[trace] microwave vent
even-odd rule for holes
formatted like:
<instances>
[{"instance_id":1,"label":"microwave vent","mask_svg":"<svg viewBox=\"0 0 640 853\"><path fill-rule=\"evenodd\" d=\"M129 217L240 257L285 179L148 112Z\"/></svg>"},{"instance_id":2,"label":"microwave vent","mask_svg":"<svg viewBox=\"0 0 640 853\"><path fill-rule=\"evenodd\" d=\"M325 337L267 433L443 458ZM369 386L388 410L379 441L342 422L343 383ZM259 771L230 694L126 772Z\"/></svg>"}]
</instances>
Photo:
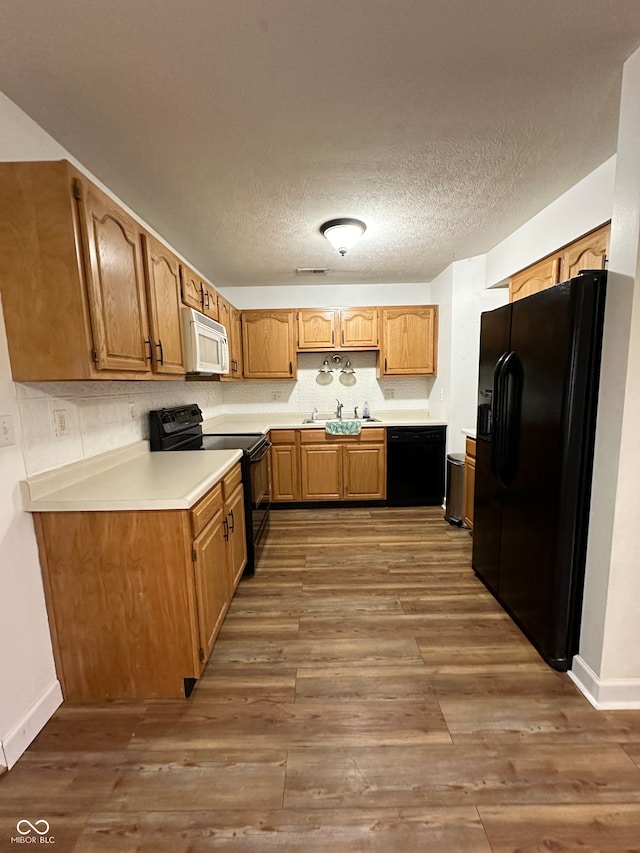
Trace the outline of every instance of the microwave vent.
<instances>
[{"instance_id":1,"label":"microwave vent","mask_svg":"<svg viewBox=\"0 0 640 853\"><path fill-rule=\"evenodd\" d=\"M305 276L326 275L328 271L328 268L297 268L296 272L298 275Z\"/></svg>"}]
</instances>

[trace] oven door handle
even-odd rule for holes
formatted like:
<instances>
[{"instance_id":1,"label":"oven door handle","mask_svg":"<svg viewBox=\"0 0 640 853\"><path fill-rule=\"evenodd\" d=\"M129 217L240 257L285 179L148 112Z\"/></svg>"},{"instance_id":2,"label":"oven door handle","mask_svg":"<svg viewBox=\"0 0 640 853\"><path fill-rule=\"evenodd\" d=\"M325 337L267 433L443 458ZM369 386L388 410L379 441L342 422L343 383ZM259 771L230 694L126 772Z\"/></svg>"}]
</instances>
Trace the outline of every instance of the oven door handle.
<instances>
[{"instance_id":1,"label":"oven door handle","mask_svg":"<svg viewBox=\"0 0 640 853\"><path fill-rule=\"evenodd\" d=\"M249 460L251 464L261 461L268 452L272 445L271 442L267 442L259 456L252 457L251 456Z\"/></svg>"}]
</instances>

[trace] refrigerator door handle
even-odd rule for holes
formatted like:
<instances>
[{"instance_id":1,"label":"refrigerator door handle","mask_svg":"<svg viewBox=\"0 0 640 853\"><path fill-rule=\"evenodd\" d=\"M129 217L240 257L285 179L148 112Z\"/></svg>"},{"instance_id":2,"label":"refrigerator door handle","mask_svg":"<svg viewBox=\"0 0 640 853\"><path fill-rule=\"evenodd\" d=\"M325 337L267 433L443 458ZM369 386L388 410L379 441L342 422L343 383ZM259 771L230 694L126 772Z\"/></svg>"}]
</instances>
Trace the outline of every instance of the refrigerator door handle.
<instances>
[{"instance_id":1,"label":"refrigerator door handle","mask_svg":"<svg viewBox=\"0 0 640 853\"><path fill-rule=\"evenodd\" d=\"M504 375L505 365L510 353L504 352L499 358L494 369L491 420L491 437L490 470L494 477L503 485L501 475L502 461L504 454L503 446L504 442L505 418L505 395L504 390L505 386Z\"/></svg>"},{"instance_id":2,"label":"refrigerator door handle","mask_svg":"<svg viewBox=\"0 0 640 853\"><path fill-rule=\"evenodd\" d=\"M509 486L515 477L518 465L519 445L520 417L523 382L523 371L522 364L516 353L512 351L506 357L501 365L500 386L500 391L502 399L501 412L502 419L500 429L501 435L498 479L504 487Z\"/></svg>"}]
</instances>

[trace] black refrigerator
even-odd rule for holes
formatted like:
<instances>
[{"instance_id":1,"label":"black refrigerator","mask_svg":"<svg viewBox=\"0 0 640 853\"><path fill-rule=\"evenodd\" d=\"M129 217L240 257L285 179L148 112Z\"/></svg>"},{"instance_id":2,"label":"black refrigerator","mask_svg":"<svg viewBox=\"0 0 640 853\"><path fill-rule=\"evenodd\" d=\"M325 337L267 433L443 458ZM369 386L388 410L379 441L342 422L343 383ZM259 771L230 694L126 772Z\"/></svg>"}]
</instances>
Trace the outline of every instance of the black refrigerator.
<instances>
[{"instance_id":1,"label":"black refrigerator","mask_svg":"<svg viewBox=\"0 0 640 853\"><path fill-rule=\"evenodd\" d=\"M493 311L482 313L479 374L473 543L473 569L551 667L563 672L570 668L578 647L587 540L606 281L605 271L585 271L573 279Z\"/></svg>"}]
</instances>

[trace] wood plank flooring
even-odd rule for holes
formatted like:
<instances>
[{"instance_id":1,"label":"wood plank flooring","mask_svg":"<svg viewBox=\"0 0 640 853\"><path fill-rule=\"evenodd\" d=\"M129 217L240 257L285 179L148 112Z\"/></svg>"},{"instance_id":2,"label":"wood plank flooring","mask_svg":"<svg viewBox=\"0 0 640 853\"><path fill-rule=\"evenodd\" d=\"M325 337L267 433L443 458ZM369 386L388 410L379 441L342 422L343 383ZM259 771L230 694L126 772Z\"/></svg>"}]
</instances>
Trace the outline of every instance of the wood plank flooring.
<instances>
[{"instance_id":1,"label":"wood plank flooring","mask_svg":"<svg viewBox=\"0 0 640 853\"><path fill-rule=\"evenodd\" d=\"M275 511L270 538L255 577L241 583L203 678L188 701L117 702L94 706L63 706L14 768L0 779L0 850L9 849L19 819L49 821L57 853L231 851L305 853L494 851L640 851L640 712L596 712L565 676L548 668L470 570L470 533L448 526L438 508Z\"/></svg>"}]
</instances>

